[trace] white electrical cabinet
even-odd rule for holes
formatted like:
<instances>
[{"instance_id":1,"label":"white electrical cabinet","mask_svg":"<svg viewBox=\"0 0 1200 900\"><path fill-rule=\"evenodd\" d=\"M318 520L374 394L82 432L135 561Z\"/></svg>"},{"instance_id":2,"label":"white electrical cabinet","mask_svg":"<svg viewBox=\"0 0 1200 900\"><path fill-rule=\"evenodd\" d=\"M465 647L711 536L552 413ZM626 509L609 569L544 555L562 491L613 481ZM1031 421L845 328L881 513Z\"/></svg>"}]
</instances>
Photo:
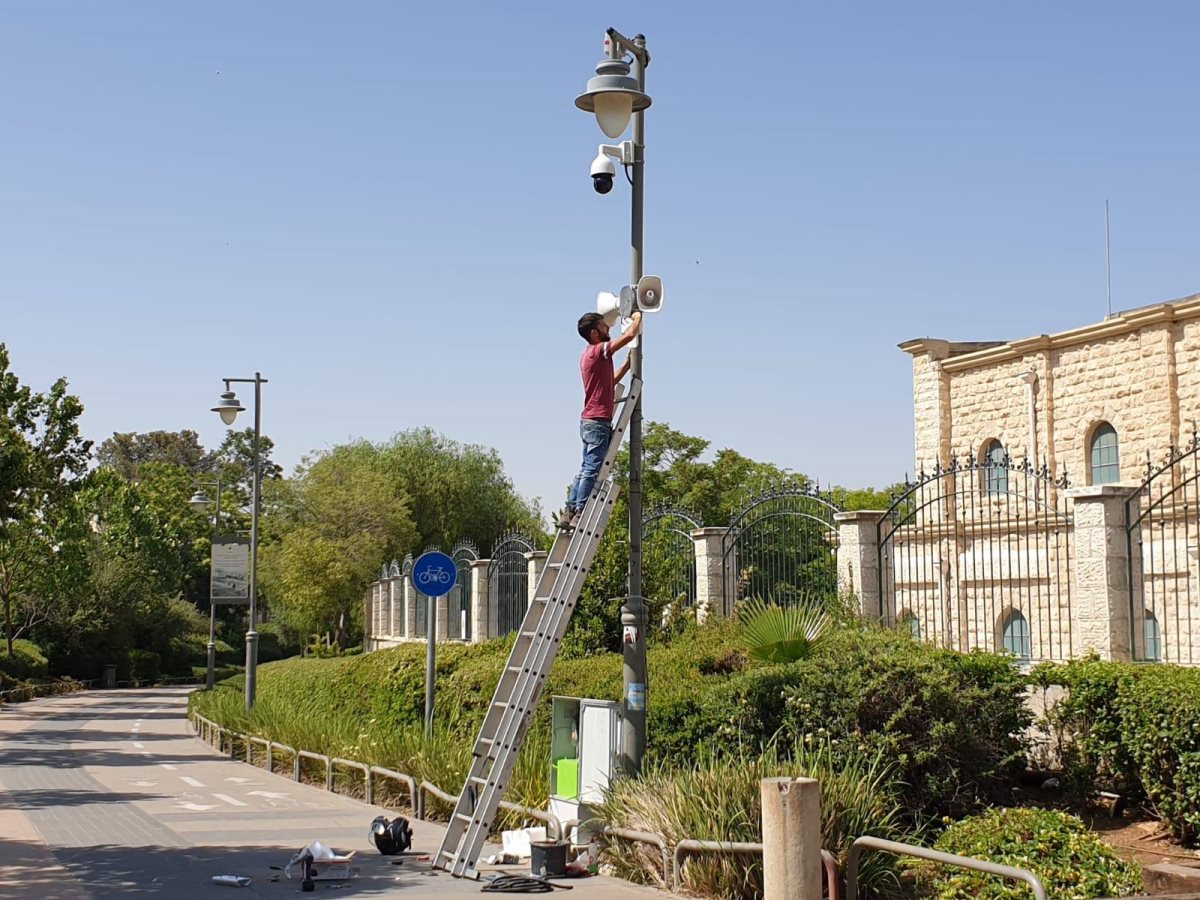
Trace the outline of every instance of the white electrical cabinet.
<instances>
[{"instance_id":1,"label":"white electrical cabinet","mask_svg":"<svg viewBox=\"0 0 1200 900\"><path fill-rule=\"evenodd\" d=\"M552 736L549 811L561 821L572 819L583 822L592 817L592 806L599 803L618 767L621 726L620 702L563 697L552 697ZM581 835L576 835L576 844L587 840Z\"/></svg>"}]
</instances>

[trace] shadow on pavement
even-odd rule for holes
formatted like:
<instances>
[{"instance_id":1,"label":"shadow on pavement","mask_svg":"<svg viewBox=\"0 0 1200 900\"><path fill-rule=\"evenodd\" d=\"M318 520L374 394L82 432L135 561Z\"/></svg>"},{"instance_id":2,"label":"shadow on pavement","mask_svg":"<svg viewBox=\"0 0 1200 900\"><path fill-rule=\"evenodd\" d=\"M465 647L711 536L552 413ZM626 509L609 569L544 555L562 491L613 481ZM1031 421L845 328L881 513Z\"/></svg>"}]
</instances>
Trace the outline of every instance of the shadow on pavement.
<instances>
[{"instance_id":1,"label":"shadow on pavement","mask_svg":"<svg viewBox=\"0 0 1200 900\"><path fill-rule=\"evenodd\" d=\"M234 847L199 846L184 848L100 846L55 849L52 854L62 869L47 867L45 846L0 838L0 896L17 900L75 900L149 894L172 898L259 896L299 895L299 881L289 881L282 872L269 867L286 865L298 846ZM335 847L340 853L356 849L355 864L361 874L347 881L317 881L315 894L335 896L378 896L396 891L400 896L418 894L431 896L449 887L451 893L479 893L476 883L455 881L445 874L431 872L428 862L413 854L406 857L383 857L366 845L365 836L361 847ZM252 884L238 893L212 883L212 876L224 874L248 875Z\"/></svg>"},{"instance_id":2,"label":"shadow on pavement","mask_svg":"<svg viewBox=\"0 0 1200 900\"><path fill-rule=\"evenodd\" d=\"M153 793L111 792L48 788L44 789L5 790L5 801L18 809L46 809L58 807L75 807L87 804L135 802L158 799L174 799L173 796Z\"/></svg>"}]
</instances>

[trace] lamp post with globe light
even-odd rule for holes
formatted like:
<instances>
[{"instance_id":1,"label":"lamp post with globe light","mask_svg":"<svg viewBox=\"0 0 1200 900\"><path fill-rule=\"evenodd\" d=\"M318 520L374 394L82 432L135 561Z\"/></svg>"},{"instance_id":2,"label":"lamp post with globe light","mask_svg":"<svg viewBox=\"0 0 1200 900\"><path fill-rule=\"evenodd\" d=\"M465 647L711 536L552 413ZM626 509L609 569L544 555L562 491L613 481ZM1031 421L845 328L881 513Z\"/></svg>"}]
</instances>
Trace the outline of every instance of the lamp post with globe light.
<instances>
[{"instance_id":1,"label":"lamp post with globe light","mask_svg":"<svg viewBox=\"0 0 1200 900\"><path fill-rule=\"evenodd\" d=\"M250 547L249 609L248 629L246 635L246 661L245 704L247 711L253 707L256 694L257 634L257 579L259 514L261 494L261 471L260 450L261 428L261 387L268 381L256 372L254 378L223 378L226 389L212 411L218 413L223 423L231 427L239 413L245 411L230 385L234 383L254 383L254 422L252 452L252 517Z\"/></svg>"},{"instance_id":2,"label":"lamp post with globe light","mask_svg":"<svg viewBox=\"0 0 1200 900\"><path fill-rule=\"evenodd\" d=\"M619 138L633 121L631 162L621 152L621 161L631 172L631 285L637 285L643 274L644 141L644 112L652 103L645 91L645 71L651 60L643 34L630 39L611 28L607 30L604 42L605 57L596 67L596 75L588 81L585 92L574 99L577 108L594 114L603 133L610 138ZM624 689L621 752L623 766L630 775L639 773L646 742L646 693L647 671L645 632L647 612L642 593L642 396L637 397L629 426L630 463L629 474L629 560L627 594L620 613L623 629ZM644 332L630 348L630 370L634 379L642 379ZM592 167L596 192L609 193L612 178L596 178L596 167ZM602 147L601 154L618 149Z\"/></svg>"}]
</instances>

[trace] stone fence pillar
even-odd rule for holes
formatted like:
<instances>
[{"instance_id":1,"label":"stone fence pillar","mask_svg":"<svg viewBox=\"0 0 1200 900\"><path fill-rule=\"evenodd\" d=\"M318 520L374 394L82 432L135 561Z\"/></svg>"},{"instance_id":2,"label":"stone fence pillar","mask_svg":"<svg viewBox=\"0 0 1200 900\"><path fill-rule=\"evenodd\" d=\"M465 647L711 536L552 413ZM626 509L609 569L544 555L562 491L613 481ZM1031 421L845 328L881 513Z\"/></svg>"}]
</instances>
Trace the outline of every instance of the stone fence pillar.
<instances>
[{"instance_id":1,"label":"stone fence pillar","mask_svg":"<svg viewBox=\"0 0 1200 900\"><path fill-rule=\"evenodd\" d=\"M418 593L410 575L404 575L403 580L403 597L405 612L404 632L403 637L410 639L425 639L425 634L416 634L417 603L424 601L424 597Z\"/></svg>"},{"instance_id":2,"label":"stone fence pillar","mask_svg":"<svg viewBox=\"0 0 1200 900\"><path fill-rule=\"evenodd\" d=\"M862 510L836 513L834 517L838 527L837 566L839 593L851 592L854 596L864 618L878 619L883 617L880 600L881 576L878 540L878 526L887 513L882 511Z\"/></svg>"},{"instance_id":3,"label":"stone fence pillar","mask_svg":"<svg viewBox=\"0 0 1200 900\"><path fill-rule=\"evenodd\" d=\"M696 566L696 602L697 620L702 623L710 616L722 616L731 614L732 610L726 608L727 604L731 607L736 598L735 590L736 562L732 557L736 551L731 551L730 566L723 566L723 540L729 529L722 527L702 527L689 532L694 546Z\"/></svg>"},{"instance_id":4,"label":"stone fence pillar","mask_svg":"<svg viewBox=\"0 0 1200 900\"><path fill-rule=\"evenodd\" d=\"M1126 502L1130 488L1113 485L1097 485L1069 489L1066 495L1074 501L1074 538L1075 546L1071 648L1073 656L1081 656L1093 650L1104 660L1127 661L1131 659L1129 556L1126 525Z\"/></svg>"},{"instance_id":5,"label":"stone fence pillar","mask_svg":"<svg viewBox=\"0 0 1200 900\"><path fill-rule=\"evenodd\" d=\"M491 633L491 621L494 617L489 609L489 589L487 576L490 559L472 560L469 565L470 593L470 600L471 643L477 643L487 640Z\"/></svg>"},{"instance_id":6,"label":"stone fence pillar","mask_svg":"<svg viewBox=\"0 0 1200 900\"><path fill-rule=\"evenodd\" d=\"M527 564L527 608L533 606L538 582L545 568L548 551L531 551L524 554Z\"/></svg>"},{"instance_id":7,"label":"stone fence pillar","mask_svg":"<svg viewBox=\"0 0 1200 900\"><path fill-rule=\"evenodd\" d=\"M448 632L449 612L449 598L450 594L443 594L435 599L436 630L435 633L437 642L446 642L449 638Z\"/></svg>"},{"instance_id":8,"label":"stone fence pillar","mask_svg":"<svg viewBox=\"0 0 1200 900\"><path fill-rule=\"evenodd\" d=\"M395 638L403 635L403 577L398 576L390 579L388 585L388 599L389 619L387 633Z\"/></svg>"},{"instance_id":9,"label":"stone fence pillar","mask_svg":"<svg viewBox=\"0 0 1200 900\"><path fill-rule=\"evenodd\" d=\"M363 607L364 637L364 653L373 651L372 639L374 632L373 611L375 588L372 584L364 596Z\"/></svg>"}]
</instances>

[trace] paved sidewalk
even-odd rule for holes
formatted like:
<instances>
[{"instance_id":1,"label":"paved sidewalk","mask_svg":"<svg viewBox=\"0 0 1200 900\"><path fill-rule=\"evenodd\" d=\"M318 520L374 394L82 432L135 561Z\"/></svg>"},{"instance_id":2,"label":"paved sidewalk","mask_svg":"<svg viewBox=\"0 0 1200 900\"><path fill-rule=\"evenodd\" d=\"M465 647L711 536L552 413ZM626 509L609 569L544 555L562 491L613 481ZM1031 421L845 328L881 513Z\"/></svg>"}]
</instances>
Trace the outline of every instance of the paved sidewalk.
<instances>
[{"instance_id":1,"label":"paved sidewalk","mask_svg":"<svg viewBox=\"0 0 1200 900\"><path fill-rule=\"evenodd\" d=\"M375 851L367 836L369 822L385 810L229 760L192 735L185 718L187 687L80 693L0 708L0 897L36 900L83 900L151 893L167 898L220 897L236 889L212 885L211 876L227 873L251 876L247 895L277 896L298 894L298 886L269 867L284 865L295 850L316 839L344 853L354 849L361 876L345 883L318 882L318 894L435 898L479 895L480 883L454 879L416 858L437 851L444 829L432 823L414 822L414 851L399 863ZM645 898L666 895L614 879L594 878L569 882L576 898Z\"/></svg>"}]
</instances>

